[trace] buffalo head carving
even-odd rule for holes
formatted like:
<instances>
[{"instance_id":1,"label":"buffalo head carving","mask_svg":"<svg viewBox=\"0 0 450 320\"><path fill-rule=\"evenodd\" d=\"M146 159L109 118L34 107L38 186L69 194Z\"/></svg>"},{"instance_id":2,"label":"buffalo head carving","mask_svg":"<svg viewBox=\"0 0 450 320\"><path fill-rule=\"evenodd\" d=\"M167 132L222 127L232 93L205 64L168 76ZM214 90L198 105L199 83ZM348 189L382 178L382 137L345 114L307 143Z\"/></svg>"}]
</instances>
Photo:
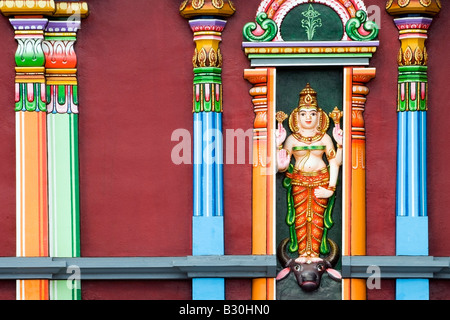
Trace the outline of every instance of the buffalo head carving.
<instances>
[{"instance_id":1,"label":"buffalo head carving","mask_svg":"<svg viewBox=\"0 0 450 320\"><path fill-rule=\"evenodd\" d=\"M285 238L280 244L277 251L277 255L280 262L284 268L279 273L276 278L277 280L281 280L288 276L290 272L293 272L296 278L298 284L303 290L308 292L313 291L319 288L322 276L326 272L334 281L340 281L342 277L339 271L333 269L339 258L339 248L335 242L330 239L328 239L331 249L329 255L324 258L314 257L306 257L300 256L294 260L286 253L286 248L290 238Z\"/></svg>"}]
</instances>

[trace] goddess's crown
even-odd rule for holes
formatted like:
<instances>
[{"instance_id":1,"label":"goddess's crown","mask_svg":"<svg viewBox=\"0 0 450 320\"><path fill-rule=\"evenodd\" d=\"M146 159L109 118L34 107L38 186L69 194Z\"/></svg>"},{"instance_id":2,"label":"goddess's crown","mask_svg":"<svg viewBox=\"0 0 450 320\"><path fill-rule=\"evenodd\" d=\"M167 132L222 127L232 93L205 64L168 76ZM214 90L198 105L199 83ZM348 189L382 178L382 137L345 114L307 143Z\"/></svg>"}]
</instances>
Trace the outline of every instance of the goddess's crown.
<instances>
[{"instance_id":1,"label":"goddess's crown","mask_svg":"<svg viewBox=\"0 0 450 320\"><path fill-rule=\"evenodd\" d=\"M306 86L300 93L300 97L298 106L297 110L304 109L318 109L317 96L317 92L313 89L311 87L309 83L308 82Z\"/></svg>"}]
</instances>

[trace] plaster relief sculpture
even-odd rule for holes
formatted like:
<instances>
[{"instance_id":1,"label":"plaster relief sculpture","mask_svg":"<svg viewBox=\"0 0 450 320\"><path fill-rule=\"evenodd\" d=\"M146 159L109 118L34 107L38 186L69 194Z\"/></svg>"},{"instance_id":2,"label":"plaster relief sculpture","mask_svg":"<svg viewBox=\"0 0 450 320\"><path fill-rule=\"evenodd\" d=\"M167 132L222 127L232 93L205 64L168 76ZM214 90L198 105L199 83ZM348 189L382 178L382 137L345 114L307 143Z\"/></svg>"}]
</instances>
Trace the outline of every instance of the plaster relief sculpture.
<instances>
[{"instance_id":1,"label":"plaster relief sculpture","mask_svg":"<svg viewBox=\"0 0 450 320\"><path fill-rule=\"evenodd\" d=\"M288 116L281 112L277 113L278 127L276 134L278 148L277 157L278 172L287 172L283 183L287 191L288 210L286 218L290 233L290 238L283 240L280 245L278 251L279 260L285 268L280 273L276 279L281 280L293 269L296 273L298 284L306 291L316 290L320 284L320 278L324 271L328 272L334 280L341 280L340 273L332 268L337 262L339 255L339 249L334 241L327 239L327 231L333 224L331 217L335 196L336 187L338 180L339 169L342 164L342 153L343 133L339 124L342 113L336 108L330 115L334 121L333 137L337 144L336 150L332 139L327 133L329 125L329 116L317 104L317 92L307 84L300 94L299 106L293 110L289 118L289 124L292 134L286 138L287 134L282 123ZM298 252L298 259L289 259L285 250L290 239L288 249L291 253ZM310 266L313 266L314 272L310 272ZM290 164L293 156L295 164ZM321 259L320 254L328 256ZM303 275L297 273L305 271Z\"/></svg>"}]
</instances>

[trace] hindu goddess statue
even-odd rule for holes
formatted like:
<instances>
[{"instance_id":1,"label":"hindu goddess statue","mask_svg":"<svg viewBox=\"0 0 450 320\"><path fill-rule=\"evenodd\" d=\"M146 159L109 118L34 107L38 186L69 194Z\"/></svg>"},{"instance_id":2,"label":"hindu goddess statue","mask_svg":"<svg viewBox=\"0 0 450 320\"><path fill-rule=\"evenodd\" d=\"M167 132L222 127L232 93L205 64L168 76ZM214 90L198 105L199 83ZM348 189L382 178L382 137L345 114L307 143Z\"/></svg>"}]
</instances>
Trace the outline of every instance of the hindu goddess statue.
<instances>
[{"instance_id":1,"label":"hindu goddess statue","mask_svg":"<svg viewBox=\"0 0 450 320\"><path fill-rule=\"evenodd\" d=\"M294 109L289 117L289 124L292 134L286 138L287 134L282 124L283 120L287 118L287 114L281 115L277 113L278 125L276 132L276 139L278 147L277 158L278 172L286 172L286 177L290 179L290 195L293 200L293 213L295 209L295 235L291 235L291 240L296 238L297 242L294 246L298 251L299 256L318 257L320 253L320 247L324 231L324 214L330 197L334 195L338 179L339 169L342 163L342 149L343 133L338 122L343 112L339 112L338 119L334 118L335 126L333 130L333 137L337 144L336 150L331 137L327 133L329 125L329 116L317 104L317 92L311 88L309 82L301 92L298 107ZM290 165L292 156L294 157L295 163ZM294 229L294 220L292 224Z\"/></svg>"}]
</instances>

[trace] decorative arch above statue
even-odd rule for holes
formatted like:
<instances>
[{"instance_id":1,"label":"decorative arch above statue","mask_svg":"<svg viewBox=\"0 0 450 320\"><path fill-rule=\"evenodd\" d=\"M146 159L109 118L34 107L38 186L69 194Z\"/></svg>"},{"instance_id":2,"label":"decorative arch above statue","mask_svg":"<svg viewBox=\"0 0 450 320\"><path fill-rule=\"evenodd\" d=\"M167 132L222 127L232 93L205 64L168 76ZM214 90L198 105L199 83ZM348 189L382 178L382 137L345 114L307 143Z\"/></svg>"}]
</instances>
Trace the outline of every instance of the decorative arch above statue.
<instances>
[{"instance_id":1,"label":"decorative arch above statue","mask_svg":"<svg viewBox=\"0 0 450 320\"><path fill-rule=\"evenodd\" d=\"M287 34L282 30L289 29L293 29L298 35L303 32L307 34L307 41L346 40L374 40L378 35L378 28L374 22L368 19L367 14L367 10L363 2L358 0L352 1L342 1L318 0L314 1L304 0L267 0L262 2L257 12L256 20L257 24L253 23L248 23L243 30L244 38L250 41L303 41L302 37L294 39L291 34ZM314 37L314 32L319 29L323 29L324 36ZM297 22L297 28L294 27ZM294 18L298 15L298 19Z\"/></svg>"},{"instance_id":2,"label":"decorative arch above statue","mask_svg":"<svg viewBox=\"0 0 450 320\"><path fill-rule=\"evenodd\" d=\"M255 21L247 23L243 29L243 49L253 68L244 70L244 76L254 87L250 90L255 113L253 155L253 254L277 254L280 262L278 279L256 279L253 283L253 299L336 299L365 298L365 287L353 279L344 279L339 283L340 255L365 255L365 130L363 114L368 89L365 84L375 77L375 69L367 67L379 44L377 40L379 29L369 18L363 0L262 0L256 12ZM320 130L308 129L310 118L316 116ZM305 99L312 96L315 104L305 108ZM302 164L311 166L304 175L300 168ZM314 173L314 166L320 167L320 172ZM324 129L324 123L329 123L329 131ZM290 114L289 124L282 126ZM311 266L315 267L314 272L307 271ZM325 270L330 276L321 277ZM281 139L280 130L286 131ZM314 93L305 96L306 91Z\"/></svg>"}]
</instances>

